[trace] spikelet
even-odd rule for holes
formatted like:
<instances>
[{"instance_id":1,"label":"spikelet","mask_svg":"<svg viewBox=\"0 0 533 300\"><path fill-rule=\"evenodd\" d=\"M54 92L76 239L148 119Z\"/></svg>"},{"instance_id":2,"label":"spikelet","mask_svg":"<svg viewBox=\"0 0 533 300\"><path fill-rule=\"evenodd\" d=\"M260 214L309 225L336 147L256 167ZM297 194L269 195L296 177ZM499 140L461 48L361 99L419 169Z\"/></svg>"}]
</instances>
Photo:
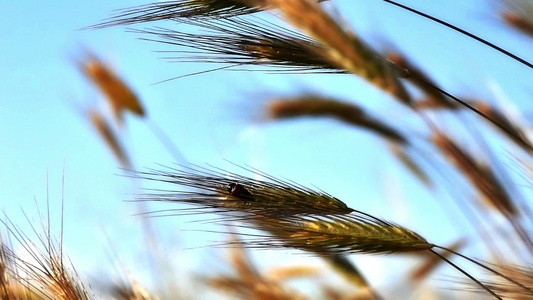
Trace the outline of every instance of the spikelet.
<instances>
[{"instance_id":1,"label":"spikelet","mask_svg":"<svg viewBox=\"0 0 533 300\"><path fill-rule=\"evenodd\" d=\"M531 37L533 37L533 22L529 19L518 14L510 12L502 13L502 17L506 23L517 29L530 36Z\"/></svg>"},{"instance_id":2,"label":"spikelet","mask_svg":"<svg viewBox=\"0 0 533 300\"><path fill-rule=\"evenodd\" d=\"M366 290L360 290L354 293L352 291L351 293L336 289L336 288L328 286L323 286L322 288L322 292L325 296L325 299L332 300L376 300L376 298Z\"/></svg>"},{"instance_id":3,"label":"spikelet","mask_svg":"<svg viewBox=\"0 0 533 300\"><path fill-rule=\"evenodd\" d=\"M500 12L500 16L504 22L525 34L526 34L530 37L533 37L533 6L531 1L518 1L500 0L503 8Z\"/></svg>"},{"instance_id":4,"label":"spikelet","mask_svg":"<svg viewBox=\"0 0 533 300\"><path fill-rule=\"evenodd\" d=\"M418 179L425 185L428 187L433 187L433 182L431 178L423 168L422 168L408 151L408 148L398 144L394 143L389 143L389 147L394 156L398 159L398 161Z\"/></svg>"},{"instance_id":5,"label":"spikelet","mask_svg":"<svg viewBox=\"0 0 533 300\"><path fill-rule=\"evenodd\" d=\"M23 250L27 252L28 256L23 257L15 254L12 250L7 251L7 256L12 264L12 269L10 274L17 283L15 291L16 299L46 299L69 300L88 300L93 299L90 291L81 279L72 265L66 263L67 259L63 252L62 240L57 244L51 235L49 228L43 223L43 229L44 234L39 234L34 227L33 230L37 235L38 243L34 242L9 219L0 221L5 225L9 233L14 240L19 243Z\"/></svg>"},{"instance_id":6,"label":"spikelet","mask_svg":"<svg viewBox=\"0 0 533 300\"><path fill-rule=\"evenodd\" d=\"M335 99L313 95L304 95L302 96L287 98L278 98L270 102L267 106L268 115L271 119L278 120L302 117L330 117L344 123L368 130L391 142L390 147L392 152L404 166L414 174L419 179L428 186L432 185L431 180L424 170L408 155L406 147L409 143L402 133L378 119L367 114L363 109L352 103L340 101Z\"/></svg>"},{"instance_id":7,"label":"spikelet","mask_svg":"<svg viewBox=\"0 0 533 300\"><path fill-rule=\"evenodd\" d=\"M121 285L116 285L111 288L111 294L115 299L120 300L151 300L153 299L143 286L137 282L132 282L131 284Z\"/></svg>"},{"instance_id":8,"label":"spikelet","mask_svg":"<svg viewBox=\"0 0 533 300\"><path fill-rule=\"evenodd\" d=\"M174 20L178 18L196 18L200 17L211 18L221 18L250 13L260 10L260 7L251 7L238 0L179 0L177 1L169 1L154 3L132 7L120 10L113 16L101 23L90 27L92 29L123 25L130 25L139 23L143 23L161 20Z\"/></svg>"},{"instance_id":9,"label":"spikelet","mask_svg":"<svg viewBox=\"0 0 533 300\"><path fill-rule=\"evenodd\" d=\"M282 280L274 280L261 274L240 244L240 241L236 238L232 238L232 244L236 246L232 248L229 258L232 266L236 272L236 276L226 275L220 275L204 279L206 283L211 286L227 293L232 294L241 299L260 300L302 300L307 298L284 286Z\"/></svg>"},{"instance_id":10,"label":"spikelet","mask_svg":"<svg viewBox=\"0 0 533 300\"><path fill-rule=\"evenodd\" d=\"M168 59L182 61L193 61L228 64L233 65L254 65L281 68L290 71L345 73L345 71L316 53L324 50L324 47L315 41L293 31L288 30L264 21L259 21L252 23L240 18L233 18L226 20L188 20L187 23L206 30L202 34L177 31L168 29L132 30L133 32L155 36L156 38L144 38L145 40L154 41L177 46L192 48L193 50L182 51L178 50L170 53L185 53L182 55L167 57Z\"/></svg>"},{"instance_id":11,"label":"spikelet","mask_svg":"<svg viewBox=\"0 0 533 300\"><path fill-rule=\"evenodd\" d=\"M298 278L304 278L313 276L317 275L321 273L320 269L316 267L305 265L296 265L292 266L283 266L273 267L268 270L265 276L275 281L281 282L281 281Z\"/></svg>"},{"instance_id":12,"label":"spikelet","mask_svg":"<svg viewBox=\"0 0 533 300\"><path fill-rule=\"evenodd\" d=\"M124 81L99 59L93 56L92 58L80 64L82 70L89 80L101 90L101 91L107 98L118 122L123 122L123 117L122 115L124 111L129 111L139 116L145 116L145 111L138 97L128 85Z\"/></svg>"},{"instance_id":13,"label":"spikelet","mask_svg":"<svg viewBox=\"0 0 533 300\"><path fill-rule=\"evenodd\" d=\"M503 274L510 277L524 285L525 289L503 280L499 277L484 282L485 285L506 299L521 300L533 299L533 270L530 266L512 265L501 266L495 266L493 267ZM472 286L470 281L467 283L472 290L479 293L484 292L477 286Z\"/></svg>"},{"instance_id":14,"label":"spikelet","mask_svg":"<svg viewBox=\"0 0 533 300\"><path fill-rule=\"evenodd\" d=\"M503 281L499 277L499 280L495 280L491 282L486 282L485 285L486 285L499 294L505 297L505 299L514 299L518 300L527 299L533 299L533 270L531 267L523 266L500 266L496 268L501 272L521 283L529 289L529 293L522 288L520 288L513 284Z\"/></svg>"},{"instance_id":15,"label":"spikelet","mask_svg":"<svg viewBox=\"0 0 533 300\"><path fill-rule=\"evenodd\" d=\"M99 112L91 109L88 113L88 117L91 123L94 127L105 143L110 149L123 167L127 169L131 169L131 164L128 156L126 152L120 143L117 137L104 117Z\"/></svg>"},{"instance_id":16,"label":"spikelet","mask_svg":"<svg viewBox=\"0 0 533 300\"><path fill-rule=\"evenodd\" d=\"M14 274L9 274L13 272L12 264L9 260L8 254L11 250L3 243L2 239L0 239L0 299L4 300L13 300L17 299L18 290L17 287L18 285L16 281L12 278Z\"/></svg>"},{"instance_id":17,"label":"spikelet","mask_svg":"<svg viewBox=\"0 0 533 300\"><path fill-rule=\"evenodd\" d=\"M197 206L199 210L211 209L217 211L250 212L272 213L280 215L305 214L305 213L321 215L334 214L347 214L354 211L340 200L322 191L318 192L294 183L281 180L255 170L248 170L266 178L270 181L263 181L216 169L210 169L194 166L184 170L171 169L167 171L138 172L136 176L146 179L170 183L180 186L198 189L200 191L171 191L150 195L142 199L152 201L166 201L186 203Z\"/></svg>"},{"instance_id":18,"label":"spikelet","mask_svg":"<svg viewBox=\"0 0 533 300\"><path fill-rule=\"evenodd\" d=\"M519 211L513 200L507 191L505 187L498 178L494 170L487 165L484 165L475 160L471 155L464 151L453 141L441 132L436 131L433 138L435 144L449 159L468 179L478 191L485 203L494 208L508 220L529 250L533 252L533 241L529 234L518 220Z\"/></svg>"},{"instance_id":19,"label":"spikelet","mask_svg":"<svg viewBox=\"0 0 533 300\"><path fill-rule=\"evenodd\" d=\"M256 235L244 241L250 248L294 248L324 255L335 254L364 253L394 253L424 251L430 249L434 246L417 234L403 227L357 212L342 217L333 215L321 217L304 216L298 215L280 218L274 218L258 215L251 221L256 228L271 234L263 237Z\"/></svg>"},{"instance_id":20,"label":"spikelet","mask_svg":"<svg viewBox=\"0 0 533 300\"><path fill-rule=\"evenodd\" d=\"M351 283L372 295L374 299L378 300L383 298L377 293L378 292L372 288L364 276L360 271L355 264L350 261L346 256L337 254L333 254L325 256L323 254L321 257L332 266L333 270L335 271L346 279Z\"/></svg>"},{"instance_id":21,"label":"spikelet","mask_svg":"<svg viewBox=\"0 0 533 300\"><path fill-rule=\"evenodd\" d=\"M488 103L479 100L477 101L471 101L474 107L500 125L501 126L496 127L502 131L508 138L525 151L533 154L533 146L524 132L524 131L507 116L503 112L499 111Z\"/></svg>"},{"instance_id":22,"label":"spikelet","mask_svg":"<svg viewBox=\"0 0 533 300\"><path fill-rule=\"evenodd\" d=\"M504 215L516 215L518 212L512 200L505 189L497 178L492 169L487 166L482 164L477 161L468 153L464 151L452 140L440 131L436 131L433 136L433 142L452 163L467 177L480 193L490 206L494 207Z\"/></svg>"},{"instance_id":23,"label":"spikelet","mask_svg":"<svg viewBox=\"0 0 533 300\"><path fill-rule=\"evenodd\" d=\"M258 12L266 8L264 0L254 0L250 1L244 0L178 0L174 1L166 1L137 6L119 10L115 15L103 21L102 23L88 27L93 29L102 28L113 26L128 25L163 20L171 20L184 21L181 19L215 19L226 18ZM328 0L317 0L317 2L322 2Z\"/></svg>"},{"instance_id":24,"label":"spikelet","mask_svg":"<svg viewBox=\"0 0 533 300\"><path fill-rule=\"evenodd\" d=\"M363 109L352 103L340 101L336 99L312 95L304 95L299 97L287 98L279 98L270 102L267 108L269 116L273 119L285 119L299 117L330 117L345 123L366 129L381 136L382 137L399 144L406 145L408 140L398 131L378 119L367 114Z\"/></svg>"},{"instance_id":25,"label":"spikelet","mask_svg":"<svg viewBox=\"0 0 533 300\"><path fill-rule=\"evenodd\" d=\"M316 2L309 0L264 0L274 8L278 8L292 25L304 31L311 37L324 45L325 51L316 54L321 55L330 60L333 64L350 73L360 76L372 84L395 97L398 100L406 104L411 104L411 98L394 71L388 64L385 59L381 57L369 46L352 32L343 30L338 23L333 20Z\"/></svg>"},{"instance_id":26,"label":"spikelet","mask_svg":"<svg viewBox=\"0 0 533 300\"><path fill-rule=\"evenodd\" d=\"M230 173L225 176L215 171L196 169L200 175L185 171L141 173L136 175L145 178L200 189L198 192L175 191L147 196L144 200L155 201L166 201L191 204L199 207L199 211L210 209L217 213L234 213L216 223L228 224L234 221L243 222L249 226L270 233L264 236L254 235L256 239L243 241L248 247L271 248L284 247L295 248L321 254L362 252L367 253L384 253L429 250L434 246L412 231L349 208L342 201L322 192L317 192L292 183L285 182L270 176L266 175L271 182L261 181ZM192 213L189 209L185 213Z\"/></svg>"},{"instance_id":27,"label":"spikelet","mask_svg":"<svg viewBox=\"0 0 533 300\"><path fill-rule=\"evenodd\" d=\"M0 270L2 278L0 284L0 299L5 300L32 300L43 299L43 293L39 292L35 287L21 276L20 267L16 264L19 262L19 258L14 253L12 249L5 244L0 245L2 253L0 259Z\"/></svg>"},{"instance_id":28,"label":"spikelet","mask_svg":"<svg viewBox=\"0 0 533 300\"><path fill-rule=\"evenodd\" d=\"M399 71L400 76L407 79L420 89L425 95L425 99L416 103L416 108L420 109L425 108L457 108L458 104L449 100L439 90L434 88L437 84L423 70L419 68L404 55L398 52L391 52L387 54L387 58Z\"/></svg>"}]
</instances>

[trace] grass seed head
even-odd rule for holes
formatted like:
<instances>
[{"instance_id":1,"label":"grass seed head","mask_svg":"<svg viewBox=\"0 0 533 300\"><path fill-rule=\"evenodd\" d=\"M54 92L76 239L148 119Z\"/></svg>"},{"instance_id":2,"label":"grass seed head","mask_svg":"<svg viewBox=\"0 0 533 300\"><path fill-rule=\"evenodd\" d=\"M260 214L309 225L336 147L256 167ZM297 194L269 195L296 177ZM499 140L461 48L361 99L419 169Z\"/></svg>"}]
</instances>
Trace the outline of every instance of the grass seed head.
<instances>
[{"instance_id":1,"label":"grass seed head","mask_svg":"<svg viewBox=\"0 0 533 300\"><path fill-rule=\"evenodd\" d=\"M138 173L140 177L152 180L165 182L195 189L194 191L169 191L147 196L146 200L166 201L188 203L196 206L200 209L213 209L217 211L252 212L258 212L266 214L282 215L301 214L346 214L353 211L342 201L324 192L315 191L297 184L281 180L255 170L248 170L259 176L266 177L265 181L251 178L219 170L196 167L184 170L160 171Z\"/></svg>"},{"instance_id":2,"label":"grass seed head","mask_svg":"<svg viewBox=\"0 0 533 300\"><path fill-rule=\"evenodd\" d=\"M120 10L113 16L105 20L102 23L89 27L94 29L114 26L129 25L164 20L170 20L194 18L205 18L209 19L230 17L238 15L251 13L260 10L260 6L252 6L240 0L178 0L174 1L169 1L147 4L128 8ZM257 3L261 1L255 1L252 3Z\"/></svg>"},{"instance_id":3,"label":"grass seed head","mask_svg":"<svg viewBox=\"0 0 533 300\"><path fill-rule=\"evenodd\" d=\"M469 180L473 184L489 205L495 208L505 216L517 214L517 210L513 202L505 188L499 180L493 170L487 166L480 163L448 137L443 132L436 132L433 137L434 143L442 152Z\"/></svg>"},{"instance_id":4,"label":"grass seed head","mask_svg":"<svg viewBox=\"0 0 533 300\"><path fill-rule=\"evenodd\" d=\"M129 111L139 116L145 116L145 111L138 97L126 83L107 66L97 58L93 58L82 64L82 68L87 77L102 91L107 98L116 116L118 121L122 121L123 117L122 116L123 111Z\"/></svg>"},{"instance_id":5,"label":"grass seed head","mask_svg":"<svg viewBox=\"0 0 533 300\"><path fill-rule=\"evenodd\" d=\"M91 110L88 117L91 123L102 138L106 144L111 150L122 166L127 169L131 169L131 164L128 156L126 152L120 143L118 138L115 134L110 125L101 114L97 111Z\"/></svg>"},{"instance_id":6,"label":"grass seed head","mask_svg":"<svg viewBox=\"0 0 533 300\"><path fill-rule=\"evenodd\" d=\"M533 146L524 132L520 127L501 111L500 111L488 103L483 101L471 101L472 105L476 108L481 112L493 120L500 125L498 128L512 141L526 152L533 153Z\"/></svg>"},{"instance_id":7,"label":"grass seed head","mask_svg":"<svg viewBox=\"0 0 533 300\"><path fill-rule=\"evenodd\" d=\"M314 1L308 0L265 0L271 7L279 9L284 15L288 22L307 33L306 34L322 44L327 51L318 53L331 61L331 63L348 72L362 77L370 83L390 94L405 104L411 104L411 97L398 78L397 74L389 65L386 60L352 32L345 30Z\"/></svg>"},{"instance_id":8,"label":"grass seed head","mask_svg":"<svg viewBox=\"0 0 533 300\"><path fill-rule=\"evenodd\" d=\"M288 98L280 98L270 102L267 108L269 116L273 119L284 119L300 117L331 117L344 123L366 129L382 137L403 145L407 144L406 138L398 131L378 119L367 114L363 109L352 103L340 101L335 99L311 95L305 95L300 97Z\"/></svg>"},{"instance_id":9,"label":"grass seed head","mask_svg":"<svg viewBox=\"0 0 533 300\"><path fill-rule=\"evenodd\" d=\"M134 282L130 285L116 285L111 288L111 294L115 299L120 300L151 300L153 299L143 286L136 282Z\"/></svg>"},{"instance_id":10,"label":"grass seed head","mask_svg":"<svg viewBox=\"0 0 533 300\"><path fill-rule=\"evenodd\" d=\"M250 221L255 228L267 232L271 235L263 238L252 238L246 241L250 247L267 248L294 248L324 255L358 253L394 253L424 251L430 249L434 246L417 234L403 227L386 222L359 212L355 212L349 215L341 216L332 215L323 217L315 217L298 215L280 218L274 218L258 216Z\"/></svg>"},{"instance_id":11,"label":"grass seed head","mask_svg":"<svg viewBox=\"0 0 533 300\"><path fill-rule=\"evenodd\" d=\"M269 248L286 247L299 249L321 254L362 252L367 253L385 253L429 250L434 246L415 233L405 228L381 220L364 213L353 210L341 201L323 192L318 192L290 182L280 180L256 170L251 170L259 175L265 176L270 181L261 181L232 173L195 167L191 170L144 173L137 174L142 178L164 182L197 189L199 191L188 192L184 191L164 192L147 196L144 200L178 202L195 205L200 212L205 209L224 214L233 214L216 222L229 225L234 221L240 222L251 228L266 231L270 234L245 244L250 247ZM230 194L233 187L227 187L236 182L253 196L253 200ZM192 213L189 209L185 213Z\"/></svg>"},{"instance_id":12,"label":"grass seed head","mask_svg":"<svg viewBox=\"0 0 533 300\"><path fill-rule=\"evenodd\" d=\"M433 87L437 85L426 72L419 68L404 55L398 52L391 52L387 54L387 58L396 68L400 76L405 78L411 82L423 92L425 96L425 100L416 102L416 108L457 108L458 106L456 102L452 102L447 98L438 90Z\"/></svg>"},{"instance_id":13,"label":"grass seed head","mask_svg":"<svg viewBox=\"0 0 533 300\"><path fill-rule=\"evenodd\" d=\"M513 12L503 12L502 15L503 20L508 24L513 27L532 37L533 37L533 22L532 20Z\"/></svg>"},{"instance_id":14,"label":"grass seed head","mask_svg":"<svg viewBox=\"0 0 533 300\"><path fill-rule=\"evenodd\" d=\"M226 275L221 275L209 277L205 279L206 283L210 286L234 295L242 299L272 300L279 299L289 299L300 300L307 299L295 291L287 288L284 284L284 280L274 279L263 275L256 267L248 256L246 251L242 246L241 242L237 238L232 237L231 242L235 247L231 248L230 257L231 266L236 270L236 276Z\"/></svg>"},{"instance_id":15,"label":"grass seed head","mask_svg":"<svg viewBox=\"0 0 533 300\"><path fill-rule=\"evenodd\" d=\"M233 65L254 65L281 68L288 71L323 72L344 73L346 72L317 53L325 51L324 47L315 41L295 32L264 21L250 22L240 18L219 20L190 20L186 23L206 30L201 34L159 28L147 30L134 30L133 32L155 36L155 39L147 38L145 39L181 47L193 48L193 51L169 51L169 53L185 53L181 56L169 56L168 59L183 61L196 61L228 64Z\"/></svg>"}]
</instances>

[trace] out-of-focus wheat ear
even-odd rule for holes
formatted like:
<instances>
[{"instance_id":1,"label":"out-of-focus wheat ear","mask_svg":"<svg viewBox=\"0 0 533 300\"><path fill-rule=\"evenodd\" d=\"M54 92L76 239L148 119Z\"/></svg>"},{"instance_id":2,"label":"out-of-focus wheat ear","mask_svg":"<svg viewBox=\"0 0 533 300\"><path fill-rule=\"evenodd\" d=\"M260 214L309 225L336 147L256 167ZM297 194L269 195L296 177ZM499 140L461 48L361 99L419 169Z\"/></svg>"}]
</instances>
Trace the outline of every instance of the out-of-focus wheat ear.
<instances>
[{"instance_id":1,"label":"out-of-focus wheat ear","mask_svg":"<svg viewBox=\"0 0 533 300\"><path fill-rule=\"evenodd\" d=\"M520 223L518 218L520 214L513 200L499 179L494 171L490 166L480 163L458 145L441 131L436 130L433 136L433 142L441 151L472 184L477 189L485 203L499 211L509 222L513 227L518 235L531 252L533 250L533 242L530 235Z\"/></svg>"},{"instance_id":2,"label":"out-of-focus wheat ear","mask_svg":"<svg viewBox=\"0 0 533 300\"><path fill-rule=\"evenodd\" d=\"M115 299L120 300L147 300L158 299L152 297L149 293L142 285L137 282L132 282L131 284L123 285L115 285L110 289L110 293Z\"/></svg>"},{"instance_id":3,"label":"out-of-focus wheat ear","mask_svg":"<svg viewBox=\"0 0 533 300\"><path fill-rule=\"evenodd\" d=\"M491 281L484 282L484 284L503 296L507 299L533 299L533 270L531 267L517 266L494 266L499 271L516 280L523 284L528 288L529 288L529 292L520 287L505 281L504 281L499 277L495 277L495 279ZM476 291L479 291L478 287L476 287Z\"/></svg>"},{"instance_id":4,"label":"out-of-focus wheat ear","mask_svg":"<svg viewBox=\"0 0 533 300\"><path fill-rule=\"evenodd\" d=\"M389 143L389 147L394 155L409 171L425 185L428 187L433 187L433 182L430 176L425 171L417 162L408 151L410 150L403 145L399 145L395 143Z\"/></svg>"},{"instance_id":5,"label":"out-of-focus wheat ear","mask_svg":"<svg viewBox=\"0 0 533 300\"><path fill-rule=\"evenodd\" d=\"M209 285L220 290L234 295L242 299L254 299L261 300L265 299L280 300L284 299L293 300L302 300L307 299L303 296L298 294L296 291L288 289L282 285L282 281L270 279L261 275L250 259L238 238L231 236L231 243L234 247L229 250L231 250L229 258L232 266L237 273L237 276L225 275L221 275L205 278L205 282Z\"/></svg>"},{"instance_id":6,"label":"out-of-focus wheat ear","mask_svg":"<svg viewBox=\"0 0 533 300\"><path fill-rule=\"evenodd\" d=\"M331 98L313 95L305 95L289 98L278 98L270 102L267 107L269 118L276 120L303 117L330 117L347 124L368 130L390 141L403 145L407 145L408 141L401 133L378 119L369 115L361 108L353 103L341 101Z\"/></svg>"},{"instance_id":7,"label":"out-of-focus wheat ear","mask_svg":"<svg viewBox=\"0 0 533 300\"><path fill-rule=\"evenodd\" d=\"M505 114L489 104L489 103L482 101L471 101L469 102L481 112L498 123L500 126L495 128L500 129L508 138L525 151L533 155L533 146L531 142L526 135L523 130L508 117Z\"/></svg>"},{"instance_id":8,"label":"out-of-focus wheat ear","mask_svg":"<svg viewBox=\"0 0 533 300\"><path fill-rule=\"evenodd\" d=\"M533 22L532 20L515 13L509 12L505 12L502 14L502 18L506 23L528 35L533 38Z\"/></svg>"},{"instance_id":9,"label":"out-of-focus wheat ear","mask_svg":"<svg viewBox=\"0 0 533 300\"><path fill-rule=\"evenodd\" d=\"M309 0L265 0L265 2L282 11L286 19L294 26L301 29L314 39L318 41L325 46L325 51L316 54L322 55L327 58L338 67L363 78L377 87L390 94L403 103L411 105L411 97L405 88L399 80L395 70L389 66L385 58L382 57L368 45L351 31L343 30L339 24L318 5L315 1Z\"/></svg>"},{"instance_id":10,"label":"out-of-focus wheat ear","mask_svg":"<svg viewBox=\"0 0 533 300\"><path fill-rule=\"evenodd\" d=\"M0 299L5 300L27 300L42 299L41 295L37 292L33 291L37 288L32 285L25 279L23 274L20 274L17 264L20 260L9 246L1 241L0 242Z\"/></svg>"},{"instance_id":11,"label":"out-of-focus wheat ear","mask_svg":"<svg viewBox=\"0 0 533 300\"><path fill-rule=\"evenodd\" d=\"M284 289L278 285L273 285L272 283L259 281L253 282L244 281L241 279L223 275L216 276L218 277L209 278L205 280L208 285L223 292L237 296L237 299L264 300L266 299L271 300L306 300L307 298L293 290Z\"/></svg>"},{"instance_id":12,"label":"out-of-focus wheat ear","mask_svg":"<svg viewBox=\"0 0 533 300\"><path fill-rule=\"evenodd\" d=\"M503 185L499 181L491 168L479 162L467 152L462 149L456 142L440 131L436 130L433 136L433 142L438 148L465 176L476 188L490 206L495 208L504 215L516 215L518 211Z\"/></svg>"},{"instance_id":13,"label":"out-of-focus wheat ear","mask_svg":"<svg viewBox=\"0 0 533 300\"><path fill-rule=\"evenodd\" d=\"M12 278L13 274L9 274L11 268L10 267L11 263L9 262L7 252L10 251L7 247L3 242L0 236L0 299L5 300L16 300L16 290L15 283Z\"/></svg>"},{"instance_id":14,"label":"out-of-focus wheat ear","mask_svg":"<svg viewBox=\"0 0 533 300\"><path fill-rule=\"evenodd\" d=\"M434 245L434 248L439 249L450 252L466 260L491 273L501 279L506 281L526 295L533 295L533 287L531 284L531 278L524 280L520 278L515 278L515 273L508 274L506 270L501 271L496 269L499 267L489 267L489 265L485 263L480 262L451 249L445 247ZM466 273L441 254L433 249L429 251L442 259L455 268L460 271L468 277L472 279L472 277ZM474 278L472 281L476 283L480 288L482 288L498 298L502 299L494 293L488 285L483 284ZM531 270L526 268L530 274L527 275L531 275Z\"/></svg>"},{"instance_id":15,"label":"out-of-focus wheat ear","mask_svg":"<svg viewBox=\"0 0 533 300\"><path fill-rule=\"evenodd\" d=\"M343 291L337 288L329 286L323 285L321 289L323 294L326 295L324 299L333 300L373 300L376 298L372 294L365 290L358 290L356 293Z\"/></svg>"},{"instance_id":16,"label":"out-of-focus wheat ear","mask_svg":"<svg viewBox=\"0 0 533 300\"><path fill-rule=\"evenodd\" d=\"M239 238L233 233L230 237L231 242L235 247L231 248L228 257L232 267L236 270L238 275L243 278L247 278L251 280L255 280L252 278L256 278L260 277L259 273L257 269L253 264L245 249L243 248Z\"/></svg>"},{"instance_id":17,"label":"out-of-focus wheat ear","mask_svg":"<svg viewBox=\"0 0 533 300\"><path fill-rule=\"evenodd\" d=\"M145 111L139 99L132 89L121 78L99 59L96 56L92 55L86 62L80 62L80 67L89 80L96 86L97 86L106 97L119 123L121 123L123 119L122 115L124 111L129 111L139 116L145 116Z\"/></svg>"},{"instance_id":18,"label":"out-of-focus wheat ear","mask_svg":"<svg viewBox=\"0 0 533 300\"><path fill-rule=\"evenodd\" d=\"M88 300L92 299L91 293L71 263L67 263L68 259L63 252L62 239L59 240L59 244L55 242L50 231L49 225L45 225L44 220L41 220L42 229L43 233L39 233L37 229L30 223L38 241L36 242L23 232L6 216L5 220L0 220L5 226L13 240L17 242L26 253L25 258L17 255L11 255L16 266L20 281L29 292L29 299L47 299L70 300Z\"/></svg>"},{"instance_id":19,"label":"out-of-focus wheat ear","mask_svg":"<svg viewBox=\"0 0 533 300\"><path fill-rule=\"evenodd\" d=\"M533 38L533 6L531 1L517 1L501 0L500 3L502 7L499 13L500 16L503 21L512 27Z\"/></svg>"},{"instance_id":20,"label":"out-of-focus wheat ear","mask_svg":"<svg viewBox=\"0 0 533 300\"><path fill-rule=\"evenodd\" d=\"M305 278L318 275L323 272L319 268L307 265L296 265L292 266L278 266L270 268L266 273L265 277L275 281L281 282L292 279L299 278Z\"/></svg>"},{"instance_id":21,"label":"out-of-focus wheat ear","mask_svg":"<svg viewBox=\"0 0 533 300\"><path fill-rule=\"evenodd\" d=\"M410 275L410 279L415 282L419 282L427 278L429 274L445 262L440 258L436 256L432 255L431 256L427 255L425 259L424 263L412 271ZM457 252L460 249L465 246L466 240L461 239L448 246L447 248ZM444 252L446 253L441 253L441 255L449 259L453 252Z\"/></svg>"},{"instance_id":22,"label":"out-of-focus wheat ear","mask_svg":"<svg viewBox=\"0 0 533 300\"><path fill-rule=\"evenodd\" d=\"M91 123L101 137L121 164L121 166L127 169L131 169L131 163L126 151L124 149L120 143L118 138L115 134L111 126L102 115L101 113L95 110L90 110L88 113L88 117Z\"/></svg>"},{"instance_id":23,"label":"out-of-focus wheat ear","mask_svg":"<svg viewBox=\"0 0 533 300\"><path fill-rule=\"evenodd\" d=\"M335 271L351 283L360 288L368 291L377 300L382 298L377 292L376 290L372 288L364 276L353 262L349 260L346 256L338 254L332 254L330 255L322 255L321 257L332 266L334 271Z\"/></svg>"},{"instance_id":24,"label":"out-of-focus wheat ear","mask_svg":"<svg viewBox=\"0 0 533 300\"><path fill-rule=\"evenodd\" d=\"M455 264L450 260L434 250L428 250L442 260L446 262L449 265L453 267L467 277L478 286L490 294L497 299L503 300L502 299L502 298L492 290L474 277Z\"/></svg>"},{"instance_id":25,"label":"out-of-focus wheat ear","mask_svg":"<svg viewBox=\"0 0 533 300\"><path fill-rule=\"evenodd\" d=\"M440 108L453 109L459 107L458 103L452 101L441 93L440 90L435 88L438 85L432 80L428 74L418 67L405 56L399 52L396 51L387 53L387 59L397 68L399 76L400 76L408 80L417 87L424 93L425 97L422 101L416 101L416 108L420 109L427 108Z\"/></svg>"}]
</instances>

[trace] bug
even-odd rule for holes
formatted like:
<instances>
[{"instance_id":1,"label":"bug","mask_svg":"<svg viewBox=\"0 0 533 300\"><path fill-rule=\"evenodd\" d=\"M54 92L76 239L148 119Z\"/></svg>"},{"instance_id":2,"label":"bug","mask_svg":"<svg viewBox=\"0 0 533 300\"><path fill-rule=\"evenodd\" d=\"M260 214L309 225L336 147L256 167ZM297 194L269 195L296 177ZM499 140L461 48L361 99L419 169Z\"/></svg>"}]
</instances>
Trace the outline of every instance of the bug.
<instances>
[{"instance_id":1,"label":"bug","mask_svg":"<svg viewBox=\"0 0 533 300\"><path fill-rule=\"evenodd\" d=\"M246 188L241 185L237 183L232 183L227 186L228 190L228 191L232 196L246 200L254 200L252 195Z\"/></svg>"}]
</instances>

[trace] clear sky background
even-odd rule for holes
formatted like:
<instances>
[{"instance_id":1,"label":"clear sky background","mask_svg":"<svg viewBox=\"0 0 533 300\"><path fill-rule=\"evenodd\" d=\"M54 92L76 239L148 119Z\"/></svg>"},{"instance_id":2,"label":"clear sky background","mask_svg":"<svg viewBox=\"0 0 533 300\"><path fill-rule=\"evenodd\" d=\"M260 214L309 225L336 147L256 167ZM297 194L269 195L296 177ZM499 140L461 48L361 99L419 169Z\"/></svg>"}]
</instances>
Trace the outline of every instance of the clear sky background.
<instances>
[{"instance_id":1,"label":"clear sky background","mask_svg":"<svg viewBox=\"0 0 533 300\"><path fill-rule=\"evenodd\" d=\"M61 199L64 190L64 241L66 250L79 271L95 278L108 272L109 249L113 248L130 268L145 277L142 228L136 205L129 202L149 184L124 178L117 162L83 114L84 108L105 106L105 99L84 77L74 64L88 49L113 67L139 95L147 111L148 120L129 115L121 131L123 143L129 152L136 169L161 168L157 165L172 165L176 160L153 134L153 127L161 127L189 162L202 165L206 163L238 171L225 160L241 165L247 164L273 175L287 178L308 186L315 186L345 201L349 206L406 226L440 244L452 242L460 231L442 211L438 201L450 196L438 189L429 191L420 184L384 149L386 145L373 135L326 120L308 120L261 124L255 118L270 95L289 95L304 91L314 91L358 103L424 142L425 131L408 110L352 75L270 74L259 72L218 71L156 84L165 79L218 67L219 65L167 63L156 50L173 50L168 46L139 40L140 34L126 33L123 27L94 30L79 29L99 22L113 10L147 3L136 1L4 1L0 3L0 157L0 206L14 223L29 231L20 208L35 218L37 214L36 203L43 212L49 196L54 231L59 232ZM508 97L524 113L532 111L531 69L452 30L380 1L334 0L334 4L358 34L380 50L388 43L396 45L422 66L447 90L457 95L482 97L496 103ZM505 26L496 16L495 1L412 1L402 2L468 30L532 62L533 40ZM205 247L225 236L187 231L218 229L211 226L187 222L196 218L178 217L152 220L165 252L184 270L217 267L225 253ZM373 280L383 285L383 268L401 264L388 257L358 257L358 262L364 266L374 266ZM264 252L260 255L280 261L308 261L309 257L283 251ZM163 27L176 28L173 23L157 23Z\"/></svg>"}]
</instances>

